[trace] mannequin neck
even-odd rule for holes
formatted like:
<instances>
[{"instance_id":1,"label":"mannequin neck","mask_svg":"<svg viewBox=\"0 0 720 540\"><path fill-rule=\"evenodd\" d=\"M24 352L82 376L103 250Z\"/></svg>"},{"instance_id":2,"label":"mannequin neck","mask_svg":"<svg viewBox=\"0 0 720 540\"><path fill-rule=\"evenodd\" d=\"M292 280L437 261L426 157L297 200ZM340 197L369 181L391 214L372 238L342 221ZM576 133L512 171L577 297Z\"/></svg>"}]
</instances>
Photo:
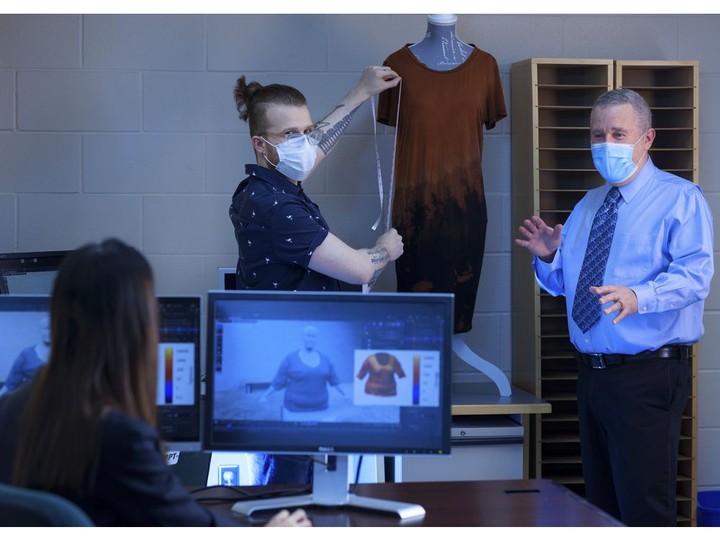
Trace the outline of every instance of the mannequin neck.
<instances>
[{"instance_id":1,"label":"mannequin neck","mask_svg":"<svg viewBox=\"0 0 720 540\"><path fill-rule=\"evenodd\" d=\"M429 18L426 35L423 40L410 46L410 50L417 59L431 69L443 71L452 69L462 64L472 52L472 47L457 38L455 23L443 24L437 24Z\"/></svg>"}]
</instances>

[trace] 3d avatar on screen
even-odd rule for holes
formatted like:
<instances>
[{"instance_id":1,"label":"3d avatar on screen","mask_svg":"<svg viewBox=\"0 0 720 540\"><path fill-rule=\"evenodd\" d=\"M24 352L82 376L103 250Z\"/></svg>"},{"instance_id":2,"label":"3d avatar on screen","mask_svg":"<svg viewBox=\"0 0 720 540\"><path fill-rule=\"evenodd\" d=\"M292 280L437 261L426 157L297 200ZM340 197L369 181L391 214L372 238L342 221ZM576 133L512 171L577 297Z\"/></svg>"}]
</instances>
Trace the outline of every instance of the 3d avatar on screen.
<instances>
[{"instance_id":1,"label":"3d avatar on screen","mask_svg":"<svg viewBox=\"0 0 720 540\"><path fill-rule=\"evenodd\" d=\"M303 346L299 349L288 354L280 365L270 386L260 400L267 401L268 397L277 390L284 389L283 419L308 419L306 413L312 412L325 411L329 405L328 385L332 386L341 396L346 397L345 393L339 385L340 381L332 361L329 357L316 348L318 333L314 326L306 326L303 331ZM293 413L302 413L297 416Z\"/></svg>"},{"instance_id":2,"label":"3d avatar on screen","mask_svg":"<svg viewBox=\"0 0 720 540\"><path fill-rule=\"evenodd\" d=\"M364 389L365 393L380 396L395 396L397 392L397 385L395 377L403 378L406 376L401 364L397 357L391 354L384 352L378 352L367 357L363 363L360 370L357 374L357 378L363 380L367 374L367 380Z\"/></svg>"}]
</instances>

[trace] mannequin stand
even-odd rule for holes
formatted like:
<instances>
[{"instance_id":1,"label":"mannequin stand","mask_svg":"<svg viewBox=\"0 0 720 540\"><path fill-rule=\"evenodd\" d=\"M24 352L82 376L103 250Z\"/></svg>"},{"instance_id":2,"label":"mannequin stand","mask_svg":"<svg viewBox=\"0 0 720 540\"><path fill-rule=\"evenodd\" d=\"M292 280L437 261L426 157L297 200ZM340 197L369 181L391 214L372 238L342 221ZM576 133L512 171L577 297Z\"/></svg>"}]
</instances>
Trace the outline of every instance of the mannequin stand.
<instances>
[{"instance_id":1,"label":"mannequin stand","mask_svg":"<svg viewBox=\"0 0 720 540\"><path fill-rule=\"evenodd\" d=\"M511 396L512 394L510 383L506 375L496 366L472 352L462 338L457 334L453 336L452 346L453 352L468 364L487 376L494 382L498 389L500 396Z\"/></svg>"}]
</instances>

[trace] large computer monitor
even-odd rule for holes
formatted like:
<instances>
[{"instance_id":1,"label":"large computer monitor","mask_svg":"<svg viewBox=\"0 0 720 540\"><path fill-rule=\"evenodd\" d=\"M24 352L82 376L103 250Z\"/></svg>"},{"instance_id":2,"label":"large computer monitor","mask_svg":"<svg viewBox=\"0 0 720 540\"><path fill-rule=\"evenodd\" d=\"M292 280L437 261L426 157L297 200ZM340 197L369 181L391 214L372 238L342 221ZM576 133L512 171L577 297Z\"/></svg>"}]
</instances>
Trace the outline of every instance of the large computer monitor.
<instances>
[{"instance_id":1,"label":"large computer monitor","mask_svg":"<svg viewBox=\"0 0 720 540\"><path fill-rule=\"evenodd\" d=\"M232 510L249 516L253 511L300 505L356 506L393 512L404 518L425 514L419 505L369 499L348 493L347 457L351 455L416 455L447 456L451 452L451 387L452 294L424 294L337 292L329 293L262 291L212 291L208 293L206 412L203 444L209 450L308 455L315 456L313 490L311 495L237 502Z\"/></svg>"},{"instance_id":2,"label":"large computer monitor","mask_svg":"<svg viewBox=\"0 0 720 540\"><path fill-rule=\"evenodd\" d=\"M158 383L157 391L158 429L161 438L167 442L169 451L201 451L200 352L200 324L201 296L158 296L159 310ZM4 393L32 380L38 368L47 361L48 348L42 346L43 337L51 337L49 331L50 295L0 295L0 393Z\"/></svg>"},{"instance_id":3,"label":"large computer monitor","mask_svg":"<svg viewBox=\"0 0 720 540\"><path fill-rule=\"evenodd\" d=\"M51 294L55 275L62 260L70 251L41 251L35 252L0 253L0 294Z\"/></svg>"}]
</instances>

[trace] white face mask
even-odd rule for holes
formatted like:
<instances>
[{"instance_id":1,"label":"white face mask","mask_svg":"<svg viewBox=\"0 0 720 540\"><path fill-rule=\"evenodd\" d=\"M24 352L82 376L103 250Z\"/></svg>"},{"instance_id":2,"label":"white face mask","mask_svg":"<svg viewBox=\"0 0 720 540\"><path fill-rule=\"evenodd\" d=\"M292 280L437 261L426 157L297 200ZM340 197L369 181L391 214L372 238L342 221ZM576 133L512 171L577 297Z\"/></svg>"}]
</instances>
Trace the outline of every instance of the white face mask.
<instances>
[{"instance_id":1,"label":"white face mask","mask_svg":"<svg viewBox=\"0 0 720 540\"><path fill-rule=\"evenodd\" d=\"M277 171L291 179L297 181L301 181L305 179L314 168L316 160L318 143L313 139L305 135L297 135L292 137L288 140L279 144L275 145L263 138L266 143L276 148L279 160L277 164L271 163L265 155L265 159L274 166Z\"/></svg>"},{"instance_id":2,"label":"white face mask","mask_svg":"<svg viewBox=\"0 0 720 540\"><path fill-rule=\"evenodd\" d=\"M638 169L638 165L632 160L635 145L643 139L645 133L633 144L616 143L606 142L591 145L592 156L595 167L604 179L611 184L616 184L624 182L634 174Z\"/></svg>"}]
</instances>

